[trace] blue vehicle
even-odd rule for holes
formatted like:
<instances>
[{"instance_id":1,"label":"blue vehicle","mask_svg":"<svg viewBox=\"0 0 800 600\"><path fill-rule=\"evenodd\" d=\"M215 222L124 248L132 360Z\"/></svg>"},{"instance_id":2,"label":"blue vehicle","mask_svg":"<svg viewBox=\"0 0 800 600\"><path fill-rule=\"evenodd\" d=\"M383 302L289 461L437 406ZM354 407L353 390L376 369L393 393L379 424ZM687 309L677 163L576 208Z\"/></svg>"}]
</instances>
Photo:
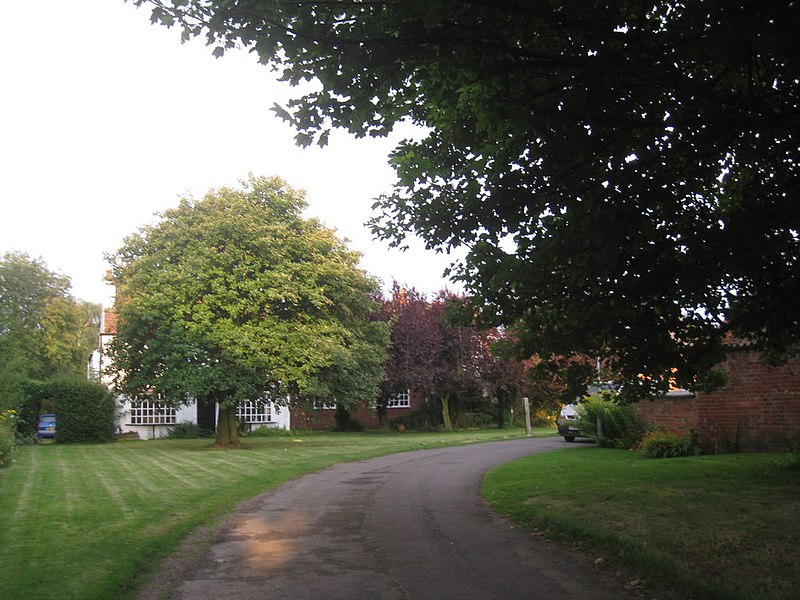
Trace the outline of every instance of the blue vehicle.
<instances>
[{"instance_id":1,"label":"blue vehicle","mask_svg":"<svg viewBox=\"0 0 800 600\"><path fill-rule=\"evenodd\" d=\"M56 419L54 414L42 414L39 419L37 435L38 439L51 439L55 437L56 429Z\"/></svg>"}]
</instances>

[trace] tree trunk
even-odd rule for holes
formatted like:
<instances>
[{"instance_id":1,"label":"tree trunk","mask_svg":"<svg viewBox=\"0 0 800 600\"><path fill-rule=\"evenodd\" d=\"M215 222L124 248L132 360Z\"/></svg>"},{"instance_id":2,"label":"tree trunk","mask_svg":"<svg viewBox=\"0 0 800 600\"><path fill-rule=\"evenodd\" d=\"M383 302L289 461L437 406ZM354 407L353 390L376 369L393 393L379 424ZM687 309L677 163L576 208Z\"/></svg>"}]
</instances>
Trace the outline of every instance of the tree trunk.
<instances>
[{"instance_id":1,"label":"tree trunk","mask_svg":"<svg viewBox=\"0 0 800 600\"><path fill-rule=\"evenodd\" d=\"M453 428L449 409L449 394L444 394L441 399L442 409L442 414L444 427L445 431L452 431Z\"/></svg>"},{"instance_id":2,"label":"tree trunk","mask_svg":"<svg viewBox=\"0 0 800 600\"><path fill-rule=\"evenodd\" d=\"M497 405L497 412L496 423L499 429L503 429L508 427L510 422L511 409L513 406L513 398L510 398L504 394L499 393L496 395Z\"/></svg>"},{"instance_id":3,"label":"tree trunk","mask_svg":"<svg viewBox=\"0 0 800 600\"><path fill-rule=\"evenodd\" d=\"M390 424L388 419L386 402L382 397L378 402L376 409L377 414L379 421L379 426L381 430L387 430Z\"/></svg>"},{"instance_id":4,"label":"tree trunk","mask_svg":"<svg viewBox=\"0 0 800 600\"><path fill-rule=\"evenodd\" d=\"M235 413L236 407L232 406L226 408L220 407L219 409L218 420L216 430L216 440L214 446L222 448L239 448L241 446L238 434L238 424Z\"/></svg>"},{"instance_id":5,"label":"tree trunk","mask_svg":"<svg viewBox=\"0 0 800 600\"><path fill-rule=\"evenodd\" d=\"M597 439L597 444L604 447L603 433L603 429L601 417L599 410L596 417Z\"/></svg>"},{"instance_id":6,"label":"tree trunk","mask_svg":"<svg viewBox=\"0 0 800 600\"><path fill-rule=\"evenodd\" d=\"M351 413L341 404L337 403L334 415L335 424L335 430L341 432L345 432L350 430Z\"/></svg>"}]
</instances>

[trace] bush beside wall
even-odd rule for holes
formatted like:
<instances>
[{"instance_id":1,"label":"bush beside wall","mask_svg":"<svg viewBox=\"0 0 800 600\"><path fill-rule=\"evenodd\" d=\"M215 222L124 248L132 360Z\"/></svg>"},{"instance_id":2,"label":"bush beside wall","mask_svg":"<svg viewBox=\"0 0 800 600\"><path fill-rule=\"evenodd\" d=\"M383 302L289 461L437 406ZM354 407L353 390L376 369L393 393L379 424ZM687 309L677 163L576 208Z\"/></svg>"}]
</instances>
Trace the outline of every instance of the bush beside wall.
<instances>
[{"instance_id":1,"label":"bush beside wall","mask_svg":"<svg viewBox=\"0 0 800 600\"><path fill-rule=\"evenodd\" d=\"M618 403L616 396L613 392L607 391L594 394L584 399L578 406L578 426L587 437L594 437L601 446L630 449L638 443L644 433L644 429L637 419L632 406ZM599 421L602 428L602 435L599 434L597 427Z\"/></svg>"}]
</instances>

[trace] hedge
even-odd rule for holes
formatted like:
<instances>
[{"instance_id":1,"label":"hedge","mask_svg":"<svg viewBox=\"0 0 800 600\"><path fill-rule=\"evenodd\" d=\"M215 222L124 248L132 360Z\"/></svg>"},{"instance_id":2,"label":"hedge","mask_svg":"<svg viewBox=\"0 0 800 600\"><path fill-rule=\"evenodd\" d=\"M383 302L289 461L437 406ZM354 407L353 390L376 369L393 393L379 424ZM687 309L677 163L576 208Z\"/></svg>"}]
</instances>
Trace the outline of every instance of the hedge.
<instances>
[{"instance_id":1,"label":"hedge","mask_svg":"<svg viewBox=\"0 0 800 600\"><path fill-rule=\"evenodd\" d=\"M56 419L56 442L65 443L88 442L109 442L115 440L115 424L116 402L113 396L106 387L97 382L81 378L64 378L50 381L46 385L45 395L53 400Z\"/></svg>"}]
</instances>

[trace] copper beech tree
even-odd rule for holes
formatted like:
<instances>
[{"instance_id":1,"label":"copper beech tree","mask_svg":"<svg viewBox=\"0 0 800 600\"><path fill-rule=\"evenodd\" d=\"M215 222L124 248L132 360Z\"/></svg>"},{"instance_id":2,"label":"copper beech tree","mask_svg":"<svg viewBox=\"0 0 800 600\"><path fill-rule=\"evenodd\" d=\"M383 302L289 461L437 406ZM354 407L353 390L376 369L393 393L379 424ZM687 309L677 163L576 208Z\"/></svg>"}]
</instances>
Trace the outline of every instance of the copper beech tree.
<instances>
[{"instance_id":1,"label":"copper beech tree","mask_svg":"<svg viewBox=\"0 0 800 600\"><path fill-rule=\"evenodd\" d=\"M540 359L519 361L501 350L509 344L505 333L497 329L478 328L474 323L461 323L447 311L460 297L448 291L441 291L430 299L412 287L402 287L395 282L390 297L383 302L381 318L391 324L391 340L382 395L378 403L379 412L385 420L387 400L397 391L407 389L424 397L430 413L436 413L436 423L448 430L452 429L469 400L473 405L492 404L495 423L501 427L509 426L511 411L523 395L534 393L541 404L553 399L553 394L537 394L545 388L530 377L532 366Z\"/></svg>"},{"instance_id":2,"label":"copper beech tree","mask_svg":"<svg viewBox=\"0 0 800 600\"><path fill-rule=\"evenodd\" d=\"M387 364L383 400L392 393L402 389L408 389L424 397L430 409L438 413L438 420L447 431L453 429L453 419L461 399L466 395L479 395L481 391L481 374L478 368L479 355L488 349L481 343L481 333L476 328L450 323L445 314L448 302L453 296L444 290L429 300L426 295L413 288L402 287L395 283L390 298L383 303L382 317L391 324L391 342Z\"/></svg>"}]
</instances>

